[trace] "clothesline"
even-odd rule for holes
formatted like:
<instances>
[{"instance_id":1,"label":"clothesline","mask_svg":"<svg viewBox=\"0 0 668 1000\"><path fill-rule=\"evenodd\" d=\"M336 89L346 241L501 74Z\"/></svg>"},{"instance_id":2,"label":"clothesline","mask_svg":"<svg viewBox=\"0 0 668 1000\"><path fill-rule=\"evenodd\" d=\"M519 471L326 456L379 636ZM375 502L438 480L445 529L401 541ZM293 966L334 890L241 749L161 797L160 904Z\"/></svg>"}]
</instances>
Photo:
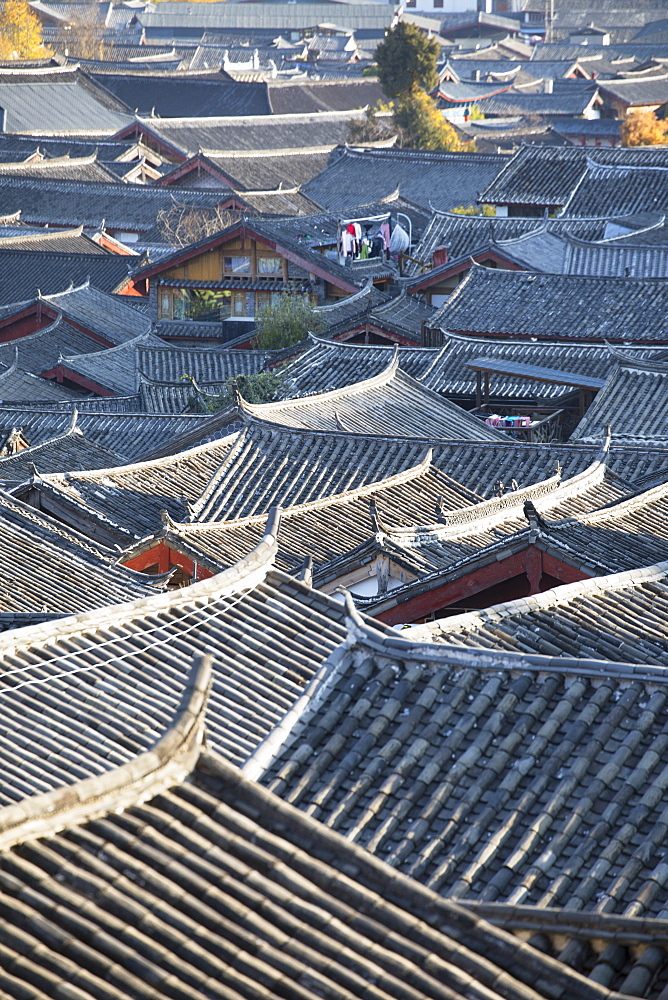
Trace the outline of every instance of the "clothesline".
<instances>
[{"instance_id":1,"label":"clothesline","mask_svg":"<svg viewBox=\"0 0 668 1000\"><path fill-rule=\"evenodd\" d=\"M340 225L344 226L353 223L376 222L380 222L385 221L390 218L392 212L388 212L382 215L370 217L348 219L348 220L339 219Z\"/></svg>"}]
</instances>

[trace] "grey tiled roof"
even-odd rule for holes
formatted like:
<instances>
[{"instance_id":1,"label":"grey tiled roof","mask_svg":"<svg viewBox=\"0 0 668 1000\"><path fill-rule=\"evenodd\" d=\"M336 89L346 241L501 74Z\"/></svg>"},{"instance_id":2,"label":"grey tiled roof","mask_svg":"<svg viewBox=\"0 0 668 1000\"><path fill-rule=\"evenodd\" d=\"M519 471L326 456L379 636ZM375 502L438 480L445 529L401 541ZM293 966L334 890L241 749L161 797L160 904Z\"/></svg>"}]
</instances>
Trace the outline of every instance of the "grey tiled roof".
<instances>
[{"instance_id":1,"label":"grey tiled roof","mask_svg":"<svg viewBox=\"0 0 668 1000\"><path fill-rule=\"evenodd\" d=\"M665 670L637 673L584 661L412 644L404 639L375 636L359 622L330 685L327 698L307 719L262 781L280 796L434 890L461 902L478 901L537 906L556 917L560 909L649 917L663 914L663 782L662 748L666 739ZM569 949L579 967L582 948Z\"/></svg>"},{"instance_id":2,"label":"grey tiled roof","mask_svg":"<svg viewBox=\"0 0 668 1000\"><path fill-rule=\"evenodd\" d=\"M271 568L273 541L270 536L240 565L215 578L149 598L106 607L83 616L0 635L0 649L5 665L21 672L2 677L2 800L3 804L91 775L100 774L150 748L174 714L194 654L213 652L215 661L206 725L210 747L240 765L286 715L330 654L345 636L344 609L340 603Z\"/></svg>"},{"instance_id":3,"label":"grey tiled roof","mask_svg":"<svg viewBox=\"0 0 668 1000\"><path fill-rule=\"evenodd\" d=\"M383 372L369 379L314 396L261 404L239 402L247 418L268 425L334 432L371 434L427 440L495 440L499 435L480 420L429 390L398 369L398 358L394 359Z\"/></svg>"},{"instance_id":4,"label":"grey tiled roof","mask_svg":"<svg viewBox=\"0 0 668 1000\"><path fill-rule=\"evenodd\" d=\"M496 495L499 482L504 483L507 490L514 479L523 488L549 477L557 465L562 469L562 477L571 477L584 470L596 457L601 443L597 442L589 444L580 442L568 444L551 443L546 444L509 442L500 445L487 443L439 445L434 447L434 462L438 468L446 469L452 477L477 493L489 498ZM663 477L668 467L668 450L659 446L646 445L642 448L615 446L614 441L608 457L608 469L629 484L645 476Z\"/></svg>"},{"instance_id":5,"label":"grey tiled roof","mask_svg":"<svg viewBox=\"0 0 668 1000\"><path fill-rule=\"evenodd\" d=\"M135 72L115 73L94 73L94 79L128 106L143 115L156 115L162 118L176 118L191 115L195 109L199 117L266 115L272 113L265 83L239 83L229 80L226 74L209 74L209 77L176 74L169 76L137 68Z\"/></svg>"},{"instance_id":6,"label":"grey tiled roof","mask_svg":"<svg viewBox=\"0 0 668 1000\"><path fill-rule=\"evenodd\" d=\"M280 153L251 151L227 155L208 153L203 156L204 160L224 173L232 182L236 191L265 191L277 188L281 182L285 188L299 186L326 167L330 153L317 148L316 151L295 149L282 151ZM176 165L172 171L179 171L183 165ZM164 176L169 179L169 173ZM198 160L197 154L193 159Z\"/></svg>"},{"instance_id":7,"label":"grey tiled roof","mask_svg":"<svg viewBox=\"0 0 668 1000\"><path fill-rule=\"evenodd\" d=\"M589 212L606 213L610 216L647 212L661 214L668 214L668 154L661 165L636 165L626 166L622 163L600 164L589 162L585 176L566 202L563 210L565 214L579 216Z\"/></svg>"},{"instance_id":8,"label":"grey tiled roof","mask_svg":"<svg viewBox=\"0 0 668 1000\"><path fill-rule=\"evenodd\" d=\"M35 250L3 249L0 242L0 304L8 304L34 298L40 290L44 296L60 292L72 284L81 285L90 280L91 284L103 291L110 293L127 281L131 263L138 258L123 255L91 253L70 253Z\"/></svg>"},{"instance_id":9,"label":"grey tiled roof","mask_svg":"<svg viewBox=\"0 0 668 1000\"><path fill-rule=\"evenodd\" d=\"M158 211L171 209L175 203L204 208L214 208L222 201L220 192L203 190L191 191L180 189L176 192L165 189L142 185L111 183L87 183L64 180L60 181L6 176L0 186L0 215L21 209L23 222L57 226L84 226L97 228L104 219L108 229L145 233L154 227ZM134 258L113 257L117 261L129 261Z\"/></svg>"},{"instance_id":10,"label":"grey tiled roof","mask_svg":"<svg viewBox=\"0 0 668 1000\"><path fill-rule=\"evenodd\" d=\"M46 157L64 157L68 156L78 158L96 155L99 161L108 164L112 163L119 157L130 152L137 144L135 139L109 141L103 137L55 136L47 132L42 134L19 135L10 133L0 133L0 150L3 159L14 161L24 160L35 153L37 149Z\"/></svg>"},{"instance_id":11,"label":"grey tiled roof","mask_svg":"<svg viewBox=\"0 0 668 1000\"><path fill-rule=\"evenodd\" d=\"M421 296L409 295L405 286L398 296L392 298L388 301L378 304L369 310L366 323L411 339L419 343L422 338L422 327L429 324L435 313L435 308L423 300Z\"/></svg>"},{"instance_id":12,"label":"grey tiled roof","mask_svg":"<svg viewBox=\"0 0 668 1000\"><path fill-rule=\"evenodd\" d=\"M659 104L665 104L668 99L668 75L664 75L640 80L629 79L601 81L599 85L604 94L610 94L626 104L633 106L641 106Z\"/></svg>"},{"instance_id":13,"label":"grey tiled roof","mask_svg":"<svg viewBox=\"0 0 668 1000\"><path fill-rule=\"evenodd\" d=\"M166 382L153 382L141 376L139 386L139 396L142 410L148 413L161 413L170 414L203 412L210 396L222 393L226 388L225 382L198 382L195 388L190 381ZM234 423L234 419L230 419L230 423Z\"/></svg>"},{"instance_id":14,"label":"grey tiled roof","mask_svg":"<svg viewBox=\"0 0 668 1000\"><path fill-rule=\"evenodd\" d=\"M0 588L0 611L5 612L46 612L67 615L155 593L156 587L152 580L116 564L117 554L92 543L57 521L25 504L3 494L0 504L0 523L2 534L0 561L4 583ZM12 780L4 770L3 784L11 784Z\"/></svg>"},{"instance_id":15,"label":"grey tiled roof","mask_svg":"<svg viewBox=\"0 0 668 1000\"><path fill-rule=\"evenodd\" d=\"M556 478L487 500L484 504L454 512L424 525L412 525L398 529L384 529L377 538L369 531L369 541L379 553L389 558L392 564L408 572L413 577L388 591L355 598L359 605L379 613L395 609L401 614L403 604L427 589L468 577L472 573L525 550L533 539L532 527L527 519L524 504L530 500L544 517L546 511L552 519L570 518L612 502L628 494L630 488L595 463L588 469L560 485ZM592 553L584 537L579 547L563 557L568 564L604 566L604 571L609 568L598 551ZM339 560L338 568L333 562L327 571L332 577L338 578L346 562Z\"/></svg>"},{"instance_id":16,"label":"grey tiled roof","mask_svg":"<svg viewBox=\"0 0 668 1000\"><path fill-rule=\"evenodd\" d=\"M139 385L139 353L142 348L150 348L151 344L158 345L161 341L154 334L147 333L114 347L92 353L83 353L70 356L62 354L58 362L67 372L76 374L102 388L119 395L131 395L137 393Z\"/></svg>"},{"instance_id":17,"label":"grey tiled roof","mask_svg":"<svg viewBox=\"0 0 668 1000\"><path fill-rule=\"evenodd\" d=\"M415 641L435 641L450 645L473 646L552 656L579 657L668 665L668 642L665 622L668 618L668 566L664 563L648 568L561 586L545 593L491 607L483 611L464 614L413 628L409 637Z\"/></svg>"},{"instance_id":18,"label":"grey tiled roof","mask_svg":"<svg viewBox=\"0 0 668 1000\"><path fill-rule=\"evenodd\" d=\"M622 442L641 445L647 442L668 445L668 430L666 421L668 417L668 364L648 359L644 361L623 360L621 355L615 358L617 363L600 392L572 435L573 440L591 441L604 437L607 425L611 426L615 438Z\"/></svg>"},{"instance_id":19,"label":"grey tiled roof","mask_svg":"<svg viewBox=\"0 0 668 1000\"><path fill-rule=\"evenodd\" d=\"M497 116L501 117L518 115L573 116L582 115L592 103L596 86L590 91L585 91L579 87L574 88L574 92L526 93L513 91L483 98L475 103L485 116Z\"/></svg>"},{"instance_id":20,"label":"grey tiled roof","mask_svg":"<svg viewBox=\"0 0 668 1000\"><path fill-rule=\"evenodd\" d=\"M642 246L642 237L638 235L637 240L627 242L622 240L600 244L594 244L574 239L568 239L568 251L566 257L566 268L569 273L611 277L668 278L668 243L659 244L657 235L657 242L651 242L652 237L648 234L648 245Z\"/></svg>"},{"instance_id":21,"label":"grey tiled roof","mask_svg":"<svg viewBox=\"0 0 668 1000\"><path fill-rule=\"evenodd\" d=\"M308 349L285 366L286 395L301 396L324 392L349 385L357 381L378 375L385 370L393 357L394 347L378 345L361 345L310 337ZM398 356L400 369L412 378L440 391L440 387L425 379L442 351L438 348L400 347Z\"/></svg>"},{"instance_id":22,"label":"grey tiled roof","mask_svg":"<svg viewBox=\"0 0 668 1000\"><path fill-rule=\"evenodd\" d=\"M0 239L0 249L26 250L57 253L72 253L97 254L101 256L110 256L110 252L98 244L90 237L83 233L83 227L69 230L51 231L24 228L20 227L12 230L3 230Z\"/></svg>"},{"instance_id":23,"label":"grey tiled roof","mask_svg":"<svg viewBox=\"0 0 668 1000\"><path fill-rule=\"evenodd\" d=\"M287 572L298 570L306 559L312 558L314 577L319 587L322 583L319 567L365 543L374 527L369 502L374 501L384 524L395 525L431 520L439 509L453 510L476 503L481 499L430 464L430 453L427 449L421 462L413 468L364 487L283 510L278 538L277 567ZM232 564L260 540L266 528L267 514L235 521L169 524L156 536L141 542L141 549L150 547L158 537L167 545L215 572ZM130 549L130 557L137 550Z\"/></svg>"},{"instance_id":24,"label":"grey tiled roof","mask_svg":"<svg viewBox=\"0 0 668 1000\"><path fill-rule=\"evenodd\" d=\"M357 489L417 465L424 455L424 445L408 439L391 438L387 439L281 429L269 424L252 422L240 432L229 455L192 507L192 519L212 521L226 520L266 513L275 505L286 507Z\"/></svg>"},{"instance_id":25,"label":"grey tiled roof","mask_svg":"<svg viewBox=\"0 0 668 1000\"><path fill-rule=\"evenodd\" d=\"M605 346L573 343L534 343L523 341L449 335L437 359L423 379L425 385L451 396L474 396L476 389L476 374L467 364L477 357L489 359L491 367L496 362L560 369L579 375L596 379L605 378L616 364L616 358ZM568 387L533 381L528 383L516 374L490 374L490 395L492 399L541 399L558 398L568 392ZM663 357L666 348L649 348L639 353L651 362L654 357Z\"/></svg>"},{"instance_id":26,"label":"grey tiled roof","mask_svg":"<svg viewBox=\"0 0 668 1000\"><path fill-rule=\"evenodd\" d=\"M157 7L153 10L145 10L138 15L138 22L150 31L153 28L170 29L178 33L179 27L224 32L232 28L235 32L258 30L276 32L314 27L319 24L330 23L333 15L331 4L309 1L287 9L283 6L275 9L273 4L238 8L238 4L232 4L229 8L221 4L203 10L197 3L177 2L172 3L169 10ZM358 29L376 29L384 32L393 20L394 10L381 5L365 3L350 3L336 13L336 22L339 27Z\"/></svg>"},{"instance_id":27,"label":"grey tiled roof","mask_svg":"<svg viewBox=\"0 0 668 1000\"><path fill-rule=\"evenodd\" d=\"M622 197L622 193L617 191L617 203L613 208L614 194L609 185L604 185L596 172L598 195L582 202L580 211L574 211L569 202L574 192L579 192L585 179L597 166L650 168L668 165L668 150L660 147L621 148L545 147L528 145L520 148L482 193L480 201L496 204L538 205L562 207L568 205L565 215L609 217L639 211L659 211L660 205L648 205L644 208L636 207L631 199ZM639 169L637 177L645 179L647 175Z\"/></svg>"},{"instance_id":28,"label":"grey tiled roof","mask_svg":"<svg viewBox=\"0 0 668 1000\"><path fill-rule=\"evenodd\" d=\"M668 557L668 536L666 516L668 509L668 477L664 474L662 482L637 495L594 511L559 521L546 521L539 529L539 544L556 555L581 566L587 576L632 570L640 566L647 566L656 561L666 561Z\"/></svg>"},{"instance_id":29,"label":"grey tiled roof","mask_svg":"<svg viewBox=\"0 0 668 1000\"><path fill-rule=\"evenodd\" d=\"M542 228L515 238L490 242L489 247L508 259L521 265L523 269L555 274L571 274L607 277L668 278L668 245L659 245L652 243L642 247L640 236L628 243L624 240L593 242L575 238L568 233L554 228L551 221Z\"/></svg>"},{"instance_id":30,"label":"grey tiled roof","mask_svg":"<svg viewBox=\"0 0 668 1000\"><path fill-rule=\"evenodd\" d=\"M184 374L190 375L198 382L223 382L235 375L250 375L261 371L273 361L277 352L254 350L197 349L147 346L139 348L138 359L138 369L148 378L155 381L172 382L180 380Z\"/></svg>"},{"instance_id":31,"label":"grey tiled roof","mask_svg":"<svg viewBox=\"0 0 668 1000\"><path fill-rule=\"evenodd\" d=\"M124 105L102 91L75 70L58 69L53 74L25 73L20 76L7 76L0 73L0 104L6 115L4 130L17 133L46 132L76 133L95 132L104 135L116 131L131 121L131 115L127 113Z\"/></svg>"},{"instance_id":32,"label":"grey tiled roof","mask_svg":"<svg viewBox=\"0 0 668 1000\"><path fill-rule=\"evenodd\" d=\"M124 407L116 411L107 409L96 400L97 411L84 406L79 415L79 427L87 438L121 457L122 461L136 461L159 449L164 449L168 455L172 449L191 447L215 438L219 433L217 416L149 414L125 411ZM73 402L68 408L49 405L45 406L10 404L0 405L0 427L5 433L15 427L21 427L31 444L40 444L66 432L71 420Z\"/></svg>"},{"instance_id":33,"label":"grey tiled roof","mask_svg":"<svg viewBox=\"0 0 668 1000\"><path fill-rule=\"evenodd\" d=\"M36 375L40 375L55 368L61 354L78 354L93 351L98 347L102 350L102 345L86 333L60 317L48 325L37 331L0 346L0 358L5 365L10 366L17 363L19 370ZM26 398L39 399L41 396L30 393Z\"/></svg>"},{"instance_id":34,"label":"grey tiled roof","mask_svg":"<svg viewBox=\"0 0 668 1000\"><path fill-rule=\"evenodd\" d=\"M144 795L126 795L121 807L117 791L128 771L76 786L85 814L76 821L59 815L63 829L4 851L0 863L5 890L9 997L34 992L33 983L46 979L54 992L67 987L76 975L78 997L89 1000L113 989L117 1000L130 1000L156 981L180 997L283 995L291 999L318 992L336 1000L373 993L379 1000L483 995L490 1000L553 1000L578 993L580 1000L602 1000L603 992L572 969L405 878L262 789L216 755L204 751L197 766L201 733L201 687L187 693L187 726L172 725L154 753L172 782L159 783L148 774L151 758L140 757L131 763L143 778ZM45 810L59 798L56 793L28 805ZM22 824L10 842L29 840ZM3 814L6 822L21 814L20 807ZM607 1000L621 1000L621 994L605 990ZM642 973L642 953L635 967ZM171 749L178 739L179 757Z\"/></svg>"},{"instance_id":35,"label":"grey tiled roof","mask_svg":"<svg viewBox=\"0 0 668 1000\"><path fill-rule=\"evenodd\" d=\"M22 483L35 474L56 473L67 471L77 471L111 467L120 463L120 456L107 448L88 439L75 425L62 434L38 444L27 447L15 453L0 458L0 481Z\"/></svg>"},{"instance_id":36,"label":"grey tiled roof","mask_svg":"<svg viewBox=\"0 0 668 1000\"><path fill-rule=\"evenodd\" d=\"M207 118L186 117L176 120L148 119L139 120L143 129L188 155L194 154L200 149L224 151L298 149L302 147L332 147L346 141L350 122L358 112L344 111L303 114L270 115L247 117Z\"/></svg>"},{"instance_id":37,"label":"grey tiled roof","mask_svg":"<svg viewBox=\"0 0 668 1000\"><path fill-rule=\"evenodd\" d=\"M468 216L435 211L419 242L411 255L420 265L409 262L405 273L418 276L422 271L422 266L431 267L433 251L439 246L448 246L450 259L455 259L474 252L494 241L515 239L525 234L542 231L546 222L535 218ZM607 218L574 220L564 219L550 219L548 226L549 230L558 234L567 232L584 240L596 240L604 237L608 223Z\"/></svg>"},{"instance_id":38,"label":"grey tiled roof","mask_svg":"<svg viewBox=\"0 0 668 1000\"><path fill-rule=\"evenodd\" d=\"M86 329L99 334L112 343L119 344L151 332L151 320L131 305L132 297L109 295L93 285L86 283L42 297L68 320L81 325Z\"/></svg>"},{"instance_id":39,"label":"grey tiled roof","mask_svg":"<svg viewBox=\"0 0 668 1000\"><path fill-rule=\"evenodd\" d=\"M73 158L53 158L45 159L32 163L0 162L0 177L12 176L49 179L64 179L80 182L97 182L108 183L117 180L116 172L107 165L97 161L96 154L90 156ZM125 170L129 169L126 164Z\"/></svg>"},{"instance_id":40,"label":"grey tiled roof","mask_svg":"<svg viewBox=\"0 0 668 1000\"><path fill-rule=\"evenodd\" d=\"M332 211L345 211L354 206L376 202L399 189L400 194L423 208L435 207L444 211L460 205L468 205L476 202L478 197L508 160L500 155L382 149L364 150L346 148L325 170L304 185L304 192L317 203Z\"/></svg>"},{"instance_id":41,"label":"grey tiled roof","mask_svg":"<svg viewBox=\"0 0 668 1000\"><path fill-rule=\"evenodd\" d=\"M665 301L668 296L668 282L664 280L631 278L604 278L574 275L551 275L483 268L474 264L469 273L437 313L431 324L446 331L550 339L663 343L668 339L668 324Z\"/></svg>"},{"instance_id":42,"label":"grey tiled roof","mask_svg":"<svg viewBox=\"0 0 668 1000\"><path fill-rule=\"evenodd\" d=\"M294 83L273 81L268 83L269 100L273 114L302 113L317 111L341 111L365 108L385 99L378 79L352 79L343 81L336 80L320 81L301 81Z\"/></svg>"},{"instance_id":43,"label":"grey tiled roof","mask_svg":"<svg viewBox=\"0 0 668 1000\"><path fill-rule=\"evenodd\" d=\"M176 520L184 520L188 515L188 504L197 501L211 479L230 454L235 439L229 437L165 457L123 466L115 462L111 466L99 471L43 474L33 488L42 496L41 506L48 510L53 502L70 524L78 523L86 533L106 538L106 544L122 543L126 545L158 530L161 523L160 511L164 509ZM86 430L90 425L88 414L80 413L78 424Z\"/></svg>"}]
</instances>

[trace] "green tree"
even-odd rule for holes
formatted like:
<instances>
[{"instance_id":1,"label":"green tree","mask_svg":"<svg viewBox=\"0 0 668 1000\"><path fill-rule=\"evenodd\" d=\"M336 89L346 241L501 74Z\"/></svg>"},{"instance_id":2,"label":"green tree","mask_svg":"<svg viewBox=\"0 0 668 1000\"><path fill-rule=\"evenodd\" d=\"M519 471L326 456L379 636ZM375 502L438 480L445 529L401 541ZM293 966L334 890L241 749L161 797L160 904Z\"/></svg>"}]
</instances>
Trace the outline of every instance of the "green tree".
<instances>
[{"instance_id":1,"label":"green tree","mask_svg":"<svg viewBox=\"0 0 668 1000\"><path fill-rule=\"evenodd\" d=\"M441 114L428 94L418 87L414 87L409 91L401 95L395 104L394 122L398 132L401 146L417 149L454 151L475 150L475 143L460 141L453 127Z\"/></svg>"},{"instance_id":2,"label":"green tree","mask_svg":"<svg viewBox=\"0 0 668 1000\"><path fill-rule=\"evenodd\" d=\"M431 92L437 85L439 80L436 66L439 53L438 43L428 38L414 25L400 21L396 27L388 31L385 38L377 47L374 56L378 69L379 80L386 95L393 98L419 87Z\"/></svg>"},{"instance_id":3,"label":"green tree","mask_svg":"<svg viewBox=\"0 0 668 1000\"><path fill-rule=\"evenodd\" d=\"M205 413L215 413L235 404L235 386L245 401L251 403L261 403L273 401L278 395L283 385L284 377L279 370L271 370L248 375L244 375L228 378L225 382L225 387L219 392L209 392L199 389L192 375L186 374L180 378L190 382L195 390L189 401L189 408L191 412Z\"/></svg>"},{"instance_id":4,"label":"green tree","mask_svg":"<svg viewBox=\"0 0 668 1000\"><path fill-rule=\"evenodd\" d=\"M27 0L5 0L0 5L0 59L6 60L39 58L48 54L42 45L41 26L39 20L29 6Z\"/></svg>"},{"instance_id":5,"label":"green tree","mask_svg":"<svg viewBox=\"0 0 668 1000\"><path fill-rule=\"evenodd\" d=\"M255 347L262 350L281 349L305 339L308 333L318 334L323 332L326 327L326 322L310 303L306 295L281 294L279 300L259 312L256 323Z\"/></svg>"}]
</instances>

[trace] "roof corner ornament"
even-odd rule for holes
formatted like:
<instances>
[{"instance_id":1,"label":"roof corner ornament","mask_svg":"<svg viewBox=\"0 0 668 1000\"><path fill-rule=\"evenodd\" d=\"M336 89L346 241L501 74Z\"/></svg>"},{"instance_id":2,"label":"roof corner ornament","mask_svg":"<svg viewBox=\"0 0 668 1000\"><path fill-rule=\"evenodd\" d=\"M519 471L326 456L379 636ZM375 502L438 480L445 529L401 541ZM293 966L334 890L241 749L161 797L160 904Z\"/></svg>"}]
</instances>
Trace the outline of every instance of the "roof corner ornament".
<instances>
[{"instance_id":1,"label":"roof corner ornament","mask_svg":"<svg viewBox=\"0 0 668 1000\"><path fill-rule=\"evenodd\" d=\"M436 513L437 521L442 524L447 524L448 518L448 512L445 506L444 502L444 498L442 494L437 499L436 509Z\"/></svg>"},{"instance_id":2,"label":"roof corner ornament","mask_svg":"<svg viewBox=\"0 0 668 1000\"><path fill-rule=\"evenodd\" d=\"M505 493L506 490L505 483L500 479L496 481L494 489L495 493L498 497L502 497Z\"/></svg>"},{"instance_id":3,"label":"roof corner ornament","mask_svg":"<svg viewBox=\"0 0 668 1000\"><path fill-rule=\"evenodd\" d=\"M28 467L30 471L30 482L33 483L41 479L40 475L34 463L35 462L30 462Z\"/></svg>"},{"instance_id":4,"label":"roof corner ornament","mask_svg":"<svg viewBox=\"0 0 668 1000\"><path fill-rule=\"evenodd\" d=\"M311 589L313 585L313 556L309 555L304 559L297 578Z\"/></svg>"},{"instance_id":5,"label":"roof corner ornament","mask_svg":"<svg viewBox=\"0 0 668 1000\"><path fill-rule=\"evenodd\" d=\"M77 424L79 412L76 406L72 410L70 422L67 433L74 433L77 429Z\"/></svg>"},{"instance_id":6,"label":"roof corner ornament","mask_svg":"<svg viewBox=\"0 0 668 1000\"><path fill-rule=\"evenodd\" d=\"M383 523L379 513L376 500L372 497L369 502L369 511L374 532L377 534L382 533L387 533L388 529Z\"/></svg>"},{"instance_id":7,"label":"roof corner ornament","mask_svg":"<svg viewBox=\"0 0 668 1000\"><path fill-rule=\"evenodd\" d=\"M167 532L167 531L176 527L176 523L172 519L169 513L166 509L160 509L160 516L163 532Z\"/></svg>"},{"instance_id":8,"label":"roof corner ornament","mask_svg":"<svg viewBox=\"0 0 668 1000\"><path fill-rule=\"evenodd\" d=\"M243 409L244 400L239 389L237 379L234 379L231 386L234 400L234 405L241 409Z\"/></svg>"},{"instance_id":9,"label":"roof corner ornament","mask_svg":"<svg viewBox=\"0 0 668 1000\"><path fill-rule=\"evenodd\" d=\"M562 477L563 467L557 458L554 469L554 475L560 482Z\"/></svg>"},{"instance_id":10,"label":"roof corner ornament","mask_svg":"<svg viewBox=\"0 0 668 1000\"><path fill-rule=\"evenodd\" d=\"M529 523L532 532L536 534L549 530L549 524L538 511L532 501L526 500L523 506L524 515Z\"/></svg>"}]
</instances>

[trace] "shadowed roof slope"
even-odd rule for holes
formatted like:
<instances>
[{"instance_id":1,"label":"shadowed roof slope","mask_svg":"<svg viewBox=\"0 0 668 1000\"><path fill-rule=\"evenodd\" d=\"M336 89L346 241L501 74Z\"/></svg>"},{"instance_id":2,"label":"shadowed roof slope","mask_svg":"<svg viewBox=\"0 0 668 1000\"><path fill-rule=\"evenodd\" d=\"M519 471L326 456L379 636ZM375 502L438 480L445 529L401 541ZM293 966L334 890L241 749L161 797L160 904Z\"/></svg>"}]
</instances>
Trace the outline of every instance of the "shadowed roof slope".
<instances>
[{"instance_id":1,"label":"shadowed roof slope","mask_svg":"<svg viewBox=\"0 0 668 1000\"><path fill-rule=\"evenodd\" d=\"M668 688L664 668L413 643L399 636L374 634L349 604L349 636L323 703L307 715L262 779L278 795L427 886L461 902L493 902L561 910L658 918L665 913L664 804ZM250 775L267 764L261 754L245 768ZM586 953L575 951L570 960L579 967Z\"/></svg>"},{"instance_id":2,"label":"shadowed roof slope","mask_svg":"<svg viewBox=\"0 0 668 1000\"><path fill-rule=\"evenodd\" d=\"M467 276L429 322L432 327L454 332L582 341L591 340L621 342L668 342L668 280L542 274L486 268L473 264Z\"/></svg>"},{"instance_id":3,"label":"shadowed roof slope","mask_svg":"<svg viewBox=\"0 0 668 1000\"><path fill-rule=\"evenodd\" d=\"M322 207L332 211L343 211L365 204L373 204L399 190L402 196L421 207L449 210L459 205L475 204L479 194L507 162L507 157L501 155L384 149L360 149L345 147L326 169L306 183L303 188L305 194Z\"/></svg>"},{"instance_id":4,"label":"shadowed roof slope","mask_svg":"<svg viewBox=\"0 0 668 1000\"><path fill-rule=\"evenodd\" d=\"M623 442L641 445L650 441L664 445L668 442L666 423L668 400L668 364L648 359L625 358L621 352L616 355L617 365L609 375L605 385L573 433L572 439L578 441L591 441L603 437L606 426L610 425L617 439Z\"/></svg>"},{"instance_id":5,"label":"shadowed roof slope","mask_svg":"<svg viewBox=\"0 0 668 1000\"><path fill-rule=\"evenodd\" d=\"M75 992L79 1000L177 997L192 1000L256 1000L264 996L303 1000L319 995L335 1000L369 997L375 1000L555 1000L622 1000L620 995L603 988L403 876L243 777L224 760L201 749L209 665L200 661L175 717L153 748L114 772L0 811L0 834L6 846L0 858L0 878L4 916L0 981L5 997L43 999Z\"/></svg>"},{"instance_id":6,"label":"shadowed roof slope","mask_svg":"<svg viewBox=\"0 0 668 1000\"><path fill-rule=\"evenodd\" d=\"M0 503L0 612L32 613L41 612L63 615L73 614L125 600L132 600L156 592L156 582L118 564L116 553L97 544L34 508L3 494Z\"/></svg>"}]
</instances>

